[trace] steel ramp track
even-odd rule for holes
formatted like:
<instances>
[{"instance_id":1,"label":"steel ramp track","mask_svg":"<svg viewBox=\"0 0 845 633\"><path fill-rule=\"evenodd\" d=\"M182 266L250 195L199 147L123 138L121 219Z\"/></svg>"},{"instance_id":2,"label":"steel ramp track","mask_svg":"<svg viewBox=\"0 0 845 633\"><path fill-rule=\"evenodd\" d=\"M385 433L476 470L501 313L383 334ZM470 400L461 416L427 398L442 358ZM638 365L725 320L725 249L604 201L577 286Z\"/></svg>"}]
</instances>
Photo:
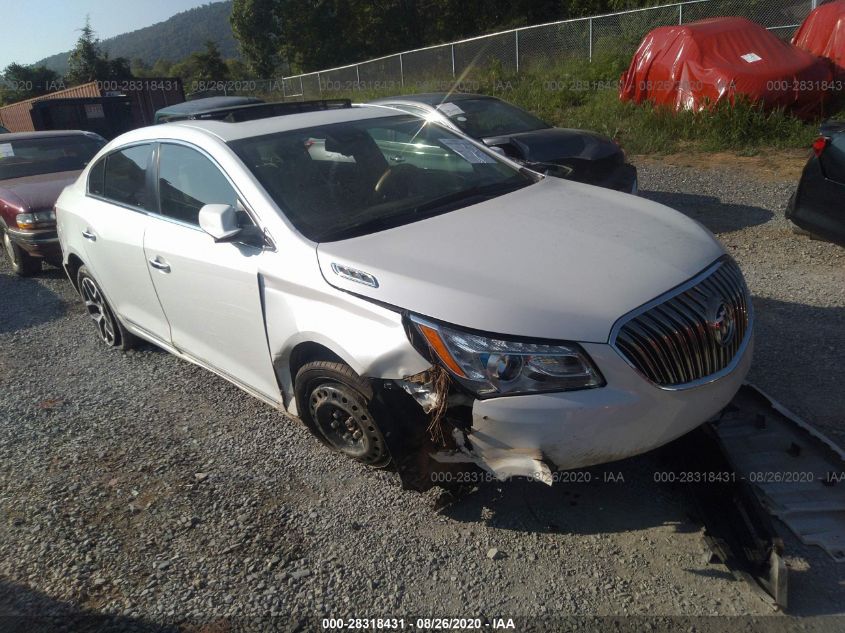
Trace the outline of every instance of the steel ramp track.
<instances>
[{"instance_id":1,"label":"steel ramp track","mask_svg":"<svg viewBox=\"0 0 845 633\"><path fill-rule=\"evenodd\" d=\"M787 605L787 568L782 557L784 549L783 541L778 535L767 509L760 503L750 484L737 474L712 424L705 424L665 447L661 454L671 472L670 481L679 482L693 509L694 518L704 526L704 540L714 555L739 579L745 581L766 601L776 607L785 609Z\"/></svg>"},{"instance_id":2,"label":"steel ramp track","mask_svg":"<svg viewBox=\"0 0 845 633\"><path fill-rule=\"evenodd\" d=\"M779 519L804 543L821 547L837 562L845 562L845 453L834 442L789 411L762 391L750 385L744 385L714 427L737 473L751 483L760 500L770 513Z\"/></svg>"}]
</instances>

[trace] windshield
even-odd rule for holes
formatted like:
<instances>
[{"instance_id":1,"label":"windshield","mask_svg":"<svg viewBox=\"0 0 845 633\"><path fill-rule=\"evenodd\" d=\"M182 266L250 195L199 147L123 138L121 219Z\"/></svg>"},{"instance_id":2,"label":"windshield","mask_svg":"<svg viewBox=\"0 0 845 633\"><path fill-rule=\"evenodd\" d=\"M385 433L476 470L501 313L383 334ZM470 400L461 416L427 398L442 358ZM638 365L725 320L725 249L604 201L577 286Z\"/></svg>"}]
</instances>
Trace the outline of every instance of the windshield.
<instances>
[{"instance_id":1,"label":"windshield","mask_svg":"<svg viewBox=\"0 0 845 633\"><path fill-rule=\"evenodd\" d=\"M8 141L0 137L0 180L10 179L43 174L78 170L82 170L89 161L104 146L104 141L93 137L78 135L64 136L17 139Z\"/></svg>"},{"instance_id":2,"label":"windshield","mask_svg":"<svg viewBox=\"0 0 845 633\"><path fill-rule=\"evenodd\" d=\"M300 232L309 239L319 242L332 241L367 234L405 224L474 204L531 184L534 180L471 142L441 127L412 116L391 116L301 129L233 141L230 145Z\"/></svg>"},{"instance_id":3,"label":"windshield","mask_svg":"<svg viewBox=\"0 0 845 633\"><path fill-rule=\"evenodd\" d=\"M455 102L445 102L437 106L438 110L460 129L470 136L477 138L484 138L519 133L551 127L540 119L517 107L498 99L486 98L477 99L461 99Z\"/></svg>"}]
</instances>

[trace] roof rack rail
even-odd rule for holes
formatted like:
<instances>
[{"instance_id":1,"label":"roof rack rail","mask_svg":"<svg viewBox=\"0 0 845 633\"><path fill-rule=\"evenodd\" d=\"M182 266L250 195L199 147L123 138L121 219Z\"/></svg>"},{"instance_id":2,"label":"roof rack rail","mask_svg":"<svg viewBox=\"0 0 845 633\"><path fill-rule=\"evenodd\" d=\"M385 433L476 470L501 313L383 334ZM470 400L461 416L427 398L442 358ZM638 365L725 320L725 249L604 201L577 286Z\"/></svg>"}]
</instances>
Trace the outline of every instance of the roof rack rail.
<instances>
[{"instance_id":1,"label":"roof rack rail","mask_svg":"<svg viewBox=\"0 0 845 633\"><path fill-rule=\"evenodd\" d=\"M326 99L294 102L277 102L236 105L191 113L181 118L183 120L216 120L234 123L286 115L326 110L352 108L352 103L350 99ZM175 121L179 119L171 118L170 121Z\"/></svg>"}]
</instances>

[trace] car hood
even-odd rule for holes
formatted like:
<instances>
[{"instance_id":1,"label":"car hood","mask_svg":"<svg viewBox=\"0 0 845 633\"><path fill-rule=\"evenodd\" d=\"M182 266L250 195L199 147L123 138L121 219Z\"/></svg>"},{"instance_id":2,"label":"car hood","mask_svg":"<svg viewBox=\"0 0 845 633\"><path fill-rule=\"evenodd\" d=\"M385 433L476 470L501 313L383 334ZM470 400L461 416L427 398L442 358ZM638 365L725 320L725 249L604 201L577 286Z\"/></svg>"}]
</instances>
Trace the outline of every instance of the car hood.
<instances>
[{"instance_id":1,"label":"car hood","mask_svg":"<svg viewBox=\"0 0 845 633\"><path fill-rule=\"evenodd\" d=\"M621 152L619 146L607 137L589 131L561 128L544 129L502 136L484 138L483 142L489 146L509 144L519 152L521 159L534 162L553 162L563 159L595 160L605 158Z\"/></svg>"},{"instance_id":2,"label":"car hood","mask_svg":"<svg viewBox=\"0 0 845 633\"><path fill-rule=\"evenodd\" d=\"M617 318L698 274L725 252L715 238L698 223L665 206L631 195L548 177L534 185L476 205L403 226L360 237L317 245L318 259L324 277L332 286L432 318L469 328L501 334L605 343ZM343 278L333 271L332 263L357 269L377 277L377 288Z\"/></svg>"},{"instance_id":3,"label":"car hood","mask_svg":"<svg viewBox=\"0 0 845 633\"><path fill-rule=\"evenodd\" d=\"M0 181L0 197L8 202L24 209L33 210L53 207L59 195L66 186L74 182L82 170L69 171L36 175Z\"/></svg>"}]
</instances>

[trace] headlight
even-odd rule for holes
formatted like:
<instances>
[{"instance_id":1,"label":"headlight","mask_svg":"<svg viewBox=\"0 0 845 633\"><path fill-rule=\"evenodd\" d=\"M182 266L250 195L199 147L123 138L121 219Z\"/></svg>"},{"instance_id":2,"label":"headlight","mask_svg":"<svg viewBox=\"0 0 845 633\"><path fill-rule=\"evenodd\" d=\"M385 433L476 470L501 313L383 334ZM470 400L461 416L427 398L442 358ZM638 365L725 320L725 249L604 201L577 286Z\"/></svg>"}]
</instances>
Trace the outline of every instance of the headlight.
<instances>
[{"instance_id":1,"label":"headlight","mask_svg":"<svg viewBox=\"0 0 845 633\"><path fill-rule=\"evenodd\" d=\"M436 356L457 380L480 396L584 389L603 386L604 380L585 352L576 344L570 342L549 344L495 338L473 333L464 332L412 316L411 321Z\"/></svg>"},{"instance_id":2,"label":"headlight","mask_svg":"<svg viewBox=\"0 0 845 633\"><path fill-rule=\"evenodd\" d=\"M51 225L55 223L56 216L53 209L40 211L17 214L16 219L17 226L22 229L33 229L45 225Z\"/></svg>"}]
</instances>

